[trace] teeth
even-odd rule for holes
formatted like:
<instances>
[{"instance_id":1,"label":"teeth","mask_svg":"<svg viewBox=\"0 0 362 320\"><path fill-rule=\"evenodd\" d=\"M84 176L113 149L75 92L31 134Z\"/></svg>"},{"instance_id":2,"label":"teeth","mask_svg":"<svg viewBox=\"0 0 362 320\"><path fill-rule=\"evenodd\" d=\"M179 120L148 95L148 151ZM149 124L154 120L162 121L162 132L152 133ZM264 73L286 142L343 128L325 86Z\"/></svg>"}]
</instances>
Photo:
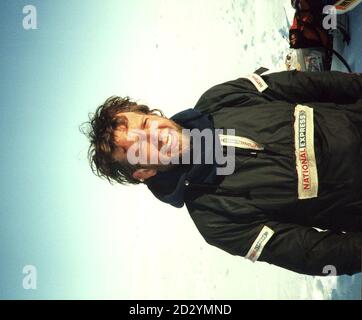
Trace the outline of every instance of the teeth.
<instances>
[{"instance_id":1,"label":"teeth","mask_svg":"<svg viewBox=\"0 0 362 320\"><path fill-rule=\"evenodd\" d=\"M167 141L167 147L168 149L171 145L172 139L171 134L168 134Z\"/></svg>"},{"instance_id":2,"label":"teeth","mask_svg":"<svg viewBox=\"0 0 362 320\"><path fill-rule=\"evenodd\" d=\"M159 135L159 142L163 143L162 144L167 146L167 148L169 148L171 144L172 140L171 134L170 133L166 134L166 132L161 132Z\"/></svg>"}]
</instances>

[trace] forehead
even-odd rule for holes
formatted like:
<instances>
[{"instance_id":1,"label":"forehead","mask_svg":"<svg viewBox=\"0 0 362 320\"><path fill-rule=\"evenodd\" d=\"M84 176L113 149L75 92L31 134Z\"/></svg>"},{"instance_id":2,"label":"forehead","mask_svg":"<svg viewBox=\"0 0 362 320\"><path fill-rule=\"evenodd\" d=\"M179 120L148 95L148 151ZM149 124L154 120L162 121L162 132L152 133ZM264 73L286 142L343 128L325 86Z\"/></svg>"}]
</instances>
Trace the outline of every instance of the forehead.
<instances>
[{"instance_id":1,"label":"forehead","mask_svg":"<svg viewBox=\"0 0 362 320\"><path fill-rule=\"evenodd\" d=\"M118 161L123 161L127 158L127 154L125 150L123 148L119 147L118 147L112 152L112 156L113 160Z\"/></svg>"},{"instance_id":2,"label":"forehead","mask_svg":"<svg viewBox=\"0 0 362 320\"><path fill-rule=\"evenodd\" d=\"M112 152L112 157L116 160L122 160L124 159L126 155L126 151L125 147L127 139L127 133L126 129L121 126L118 127L118 128L114 130L113 135L113 142L114 148Z\"/></svg>"},{"instance_id":3,"label":"forehead","mask_svg":"<svg viewBox=\"0 0 362 320\"><path fill-rule=\"evenodd\" d=\"M138 120L144 116L145 114L134 112L119 112L115 117L115 125L113 133L113 138L114 142L117 147L114 153L118 155L124 156L125 152L122 147L127 143L127 134L130 123L131 123Z\"/></svg>"}]
</instances>

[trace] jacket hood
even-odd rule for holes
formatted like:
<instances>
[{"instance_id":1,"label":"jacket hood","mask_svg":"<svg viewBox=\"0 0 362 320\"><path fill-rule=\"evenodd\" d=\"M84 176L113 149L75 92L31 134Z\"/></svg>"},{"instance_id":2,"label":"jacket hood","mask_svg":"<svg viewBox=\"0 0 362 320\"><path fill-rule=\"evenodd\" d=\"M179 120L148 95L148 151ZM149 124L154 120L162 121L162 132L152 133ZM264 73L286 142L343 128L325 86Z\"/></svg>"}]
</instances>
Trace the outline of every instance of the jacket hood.
<instances>
[{"instance_id":1,"label":"jacket hood","mask_svg":"<svg viewBox=\"0 0 362 320\"><path fill-rule=\"evenodd\" d=\"M177 165L169 171L163 172L159 172L154 176L146 180L146 184L151 192L161 201L169 204L180 209L184 205L185 199L185 187L191 183L200 184L204 183L208 185L213 184L216 180L216 170L215 151L222 147L217 143L215 147L215 133L213 121L211 115L207 115L193 109L188 109L178 113L170 118L181 126L186 129L197 129L201 130L209 128L213 134L213 148L205 148L205 139L201 139L201 150L199 150L201 157L201 164L193 164L191 160L191 164L183 164ZM214 160L212 164L206 164L204 159L210 159L210 156ZM191 159L193 158L191 147ZM192 134L191 136L191 144L192 142Z\"/></svg>"}]
</instances>

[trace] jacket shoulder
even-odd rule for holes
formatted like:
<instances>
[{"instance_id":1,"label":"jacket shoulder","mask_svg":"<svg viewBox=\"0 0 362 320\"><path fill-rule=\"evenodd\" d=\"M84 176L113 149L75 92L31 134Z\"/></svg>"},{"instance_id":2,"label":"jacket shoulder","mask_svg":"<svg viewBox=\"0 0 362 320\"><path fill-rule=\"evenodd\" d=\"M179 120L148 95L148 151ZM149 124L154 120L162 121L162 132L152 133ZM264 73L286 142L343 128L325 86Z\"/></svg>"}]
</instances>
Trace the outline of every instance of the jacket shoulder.
<instances>
[{"instance_id":1,"label":"jacket shoulder","mask_svg":"<svg viewBox=\"0 0 362 320\"><path fill-rule=\"evenodd\" d=\"M194 108L195 109L201 112L210 113L214 112L224 107L233 107L250 105L257 104L261 97L261 95L256 89L252 83L246 78L237 78L237 79L221 83L211 87L203 93L197 102Z\"/></svg>"}]
</instances>

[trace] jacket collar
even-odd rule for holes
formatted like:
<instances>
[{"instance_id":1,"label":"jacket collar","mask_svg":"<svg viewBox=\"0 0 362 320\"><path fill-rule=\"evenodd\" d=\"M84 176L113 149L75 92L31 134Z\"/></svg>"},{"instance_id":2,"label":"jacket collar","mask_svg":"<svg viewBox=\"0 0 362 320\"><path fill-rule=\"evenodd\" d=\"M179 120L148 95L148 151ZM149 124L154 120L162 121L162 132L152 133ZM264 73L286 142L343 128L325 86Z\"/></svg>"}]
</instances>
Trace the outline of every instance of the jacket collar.
<instances>
[{"instance_id":1,"label":"jacket collar","mask_svg":"<svg viewBox=\"0 0 362 320\"><path fill-rule=\"evenodd\" d=\"M154 176L146 180L146 183L150 191L161 201L169 204L175 207L179 208L183 206L185 201L185 188L188 183L205 183L210 184L216 181L216 163L214 160L212 164L208 164L202 163L211 156L215 159L214 154L212 154L214 148L205 148L204 142L201 151L201 164L181 164L166 172L159 172ZM214 135L214 127L211 115L206 115L194 109L187 109L171 117L171 119L186 129L197 129L202 130L207 128L211 129ZM211 153L205 155L206 152Z\"/></svg>"}]
</instances>

